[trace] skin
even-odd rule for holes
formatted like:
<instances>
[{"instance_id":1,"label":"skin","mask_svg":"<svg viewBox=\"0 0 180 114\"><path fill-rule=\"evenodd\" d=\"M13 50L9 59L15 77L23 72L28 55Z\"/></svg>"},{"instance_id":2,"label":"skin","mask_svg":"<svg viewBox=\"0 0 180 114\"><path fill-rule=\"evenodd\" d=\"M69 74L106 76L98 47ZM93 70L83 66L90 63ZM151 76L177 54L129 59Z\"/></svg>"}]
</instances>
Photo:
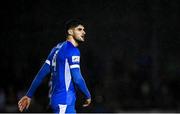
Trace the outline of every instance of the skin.
<instances>
[{"instance_id":1,"label":"skin","mask_svg":"<svg viewBox=\"0 0 180 114\"><path fill-rule=\"evenodd\" d=\"M79 45L77 41L82 42L86 41L85 40L85 34L86 34L83 26L81 25L78 26L74 28L69 29L68 32L67 40L69 41L76 47Z\"/></svg>"},{"instance_id":2,"label":"skin","mask_svg":"<svg viewBox=\"0 0 180 114\"><path fill-rule=\"evenodd\" d=\"M67 41L71 42L76 48L79 44L78 42L84 42L85 40L85 34L86 34L83 26L81 25L78 26L74 28L70 28L68 31ZM19 110L21 113L24 109L28 109L30 105L31 101L31 98L27 97L29 96L24 96L19 100L18 105ZM91 102L91 101L90 97L88 100L87 98L82 106L85 107L89 106Z\"/></svg>"}]
</instances>

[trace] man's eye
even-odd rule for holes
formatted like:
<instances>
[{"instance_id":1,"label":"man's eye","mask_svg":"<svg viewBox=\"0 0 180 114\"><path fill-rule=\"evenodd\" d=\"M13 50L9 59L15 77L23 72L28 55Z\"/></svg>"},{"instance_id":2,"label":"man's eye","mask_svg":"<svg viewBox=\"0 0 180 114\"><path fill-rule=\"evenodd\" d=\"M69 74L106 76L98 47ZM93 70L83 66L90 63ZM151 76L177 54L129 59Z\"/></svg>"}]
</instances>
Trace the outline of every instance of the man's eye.
<instances>
[{"instance_id":1,"label":"man's eye","mask_svg":"<svg viewBox=\"0 0 180 114\"><path fill-rule=\"evenodd\" d=\"M81 29L83 28L78 28L79 31L83 30Z\"/></svg>"}]
</instances>

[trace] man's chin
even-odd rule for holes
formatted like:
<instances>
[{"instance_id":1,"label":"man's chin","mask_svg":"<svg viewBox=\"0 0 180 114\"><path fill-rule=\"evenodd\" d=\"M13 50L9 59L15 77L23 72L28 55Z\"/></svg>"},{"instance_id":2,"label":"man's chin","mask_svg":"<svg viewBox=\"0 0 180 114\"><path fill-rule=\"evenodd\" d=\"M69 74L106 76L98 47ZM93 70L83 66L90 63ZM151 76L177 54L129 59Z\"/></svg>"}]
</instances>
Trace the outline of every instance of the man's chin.
<instances>
[{"instance_id":1,"label":"man's chin","mask_svg":"<svg viewBox=\"0 0 180 114\"><path fill-rule=\"evenodd\" d=\"M86 40L82 39L81 42L84 42Z\"/></svg>"},{"instance_id":2,"label":"man's chin","mask_svg":"<svg viewBox=\"0 0 180 114\"><path fill-rule=\"evenodd\" d=\"M85 41L84 38L78 38L77 41L80 42L84 42Z\"/></svg>"}]
</instances>

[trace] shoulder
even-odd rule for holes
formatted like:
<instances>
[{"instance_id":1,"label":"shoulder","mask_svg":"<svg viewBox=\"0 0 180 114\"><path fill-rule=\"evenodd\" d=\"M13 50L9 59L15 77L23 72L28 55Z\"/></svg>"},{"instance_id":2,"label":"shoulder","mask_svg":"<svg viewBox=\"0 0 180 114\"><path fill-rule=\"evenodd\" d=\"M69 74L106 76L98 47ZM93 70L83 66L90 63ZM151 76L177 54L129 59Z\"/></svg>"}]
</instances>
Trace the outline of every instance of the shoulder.
<instances>
[{"instance_id":1,"label":"shoulder","mask_svg":"<svg viewBox=\"0 0 180 114\"><path fill-rule=\"evenodd\" d=\"M51 50L51 53L57 50L61 43L58 43L58 44L54 46Z\"/></svg>"},{"instance_id":2,"label":"shoulder","mask_svg":"<svg viewBox=\"0 0 180 114\"><path fill-rule=\"evenodd\" d=\"M52 48L50 52L52 54L53 53L60 48L61 48L61 47L63 43L62 41L61 43L59 43Z\"/></svg>"},{"instance_id":3,"label":"shoulder","mask_svg":"<svg viewBox=\"0 0 180 114\"><path fill-rule=\"evenodd\" d=\"M74 47L75 48L71 48L71 50L69 50L70 57L71 56L80 56L80 52L79 49Z\"/></svg>"},{"instance_id":4,"label":"shoulder","mask_svg":"<svg viewBox=\"0 0 180 114\"><path fill-rule=\"evenodd\" d=\"M72 48L71 51L72 54L80 54L80 52L78 48Z\"/></svg>"},{"instance_id":5,"label":"shoulder","mask_svg":"<svg viewBox=\"0 0 180 114\"><path fill-rule=\"evenodd\" d=\"M71 56L74 55L80 55L80 52L78 48L73 46L73 45L68 42L67 41L66 51L69 53L67 54Z\"/></svg>"},{"instance_id":6,"label":"shoulder","mask_svg":"<svg viewBox=\"0 0 180 114\"><path fill-rule=\"evenodd\" d=\"M65 42L62 42L58 43L55 47L56 49L60 49L63 45Z\"/></svg>"}]
</instances>

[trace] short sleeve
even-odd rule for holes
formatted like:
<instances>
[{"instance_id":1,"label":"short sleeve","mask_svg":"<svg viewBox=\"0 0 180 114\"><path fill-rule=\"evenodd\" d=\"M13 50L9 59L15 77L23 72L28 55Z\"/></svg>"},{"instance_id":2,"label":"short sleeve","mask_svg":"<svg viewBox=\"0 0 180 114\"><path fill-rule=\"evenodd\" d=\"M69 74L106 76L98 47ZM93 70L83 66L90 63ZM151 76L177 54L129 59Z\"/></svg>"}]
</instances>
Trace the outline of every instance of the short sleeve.
<instances>
[{"instance_id":1,"label":"short sleeve","mask_svg":"<svg viewBox=\"0 0 180 114\"><path fill-rule=\"evenodd\" d=\"M70 66L70 69L76 68L80 68L80 53L78 49L76 49L72 50L72 51L68 57L68 61Z\"/></svg>"}]
</instances>

